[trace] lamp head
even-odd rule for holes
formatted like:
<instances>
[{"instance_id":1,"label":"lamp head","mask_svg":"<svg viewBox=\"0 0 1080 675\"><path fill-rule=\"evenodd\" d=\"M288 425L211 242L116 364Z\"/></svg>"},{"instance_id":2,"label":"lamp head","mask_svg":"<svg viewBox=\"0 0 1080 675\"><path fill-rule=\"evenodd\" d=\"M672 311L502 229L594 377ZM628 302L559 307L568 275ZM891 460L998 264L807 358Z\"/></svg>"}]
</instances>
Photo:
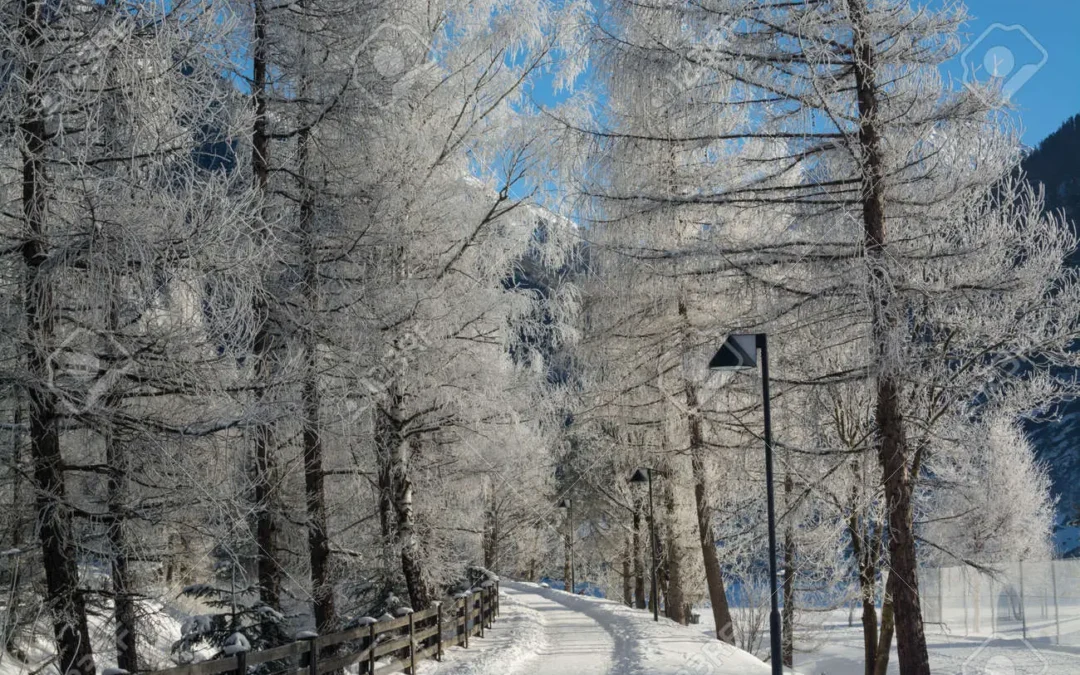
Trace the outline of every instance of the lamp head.
<instances>
[{"instance_id":1,"label":"lamp head","mask_svg":"<svg viewBox=\"0 0 1080 675\"><path fill-rule=\"evenodd\" d=\"M559 503L557 508L566 509L570 508L571 502L570 498L563 498Z\"/></svg>"},{"instance_id":2,"label":"lamp head","mask_svg":"<svg viewBox=\"0 0 1080 675\"><path fill-rule=\"evenodd\" d=\"M648 469L637 468L629 479L628 482L632 484L643 484L649 482Z\"/></svg>"},{"instance_id":3,"label":"lamp head","mask_svg":"<svg viewBox=\"0 0 1080 675\"><path fill-rule=\"evenodd\" d=\"M709 362L709 369L717 371L737 371L757 369L757 334L733 334L728 336L724 343Z\"/></svg>"}]
</instances>

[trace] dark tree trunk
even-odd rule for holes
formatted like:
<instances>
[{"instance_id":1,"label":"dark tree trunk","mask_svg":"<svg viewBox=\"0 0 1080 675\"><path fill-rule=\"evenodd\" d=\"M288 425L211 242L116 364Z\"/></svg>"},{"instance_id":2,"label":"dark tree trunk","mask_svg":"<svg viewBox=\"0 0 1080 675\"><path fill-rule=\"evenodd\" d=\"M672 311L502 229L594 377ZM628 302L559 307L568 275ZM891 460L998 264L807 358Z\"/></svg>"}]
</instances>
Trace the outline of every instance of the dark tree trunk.
<instances>
[{"instance_id":1,"label":"dark tree trunk","mask_svg":"<svg viewBox=\"0 0 1080 675\"><path fill-rule=\"evenodd\" d=\"M624 537L624 551L622 563L622 587L623 603L630 608L633 604L632 583L631 560L631 541L629 535Z\"/></svg>"},{"instance_id":2,"label":"dark tree trunk","mask_svg":"<svg viewBox=\"0 0 1080 675\"><path fill-rule=\"evenodd\" d=\"M129 568L128 520L131 514L128 505L130 498L128 449L112 424L113 417L105 417L103 428L103 438L108 476L106 506L108 514L106 537L111 550L110 567L114 606L114 643L118 667L129 672L137 672L138 668L135 586ZM124 151L119 134L122 122L132 111L126 110L121 98L110 92L106 96L107 104L104 108L106 147L111 156L122 156ZM103 299L106 309L106 334L118 337L121 326L120 307L123 286L120 275L109 277L107 296ZM103 405L106 416L114 416L120 411L121 393L111 388L104 394ZM112 340L101 340L100 349L112 367L121 356ZM118 89L115 67L109 66L106 82L109 89ZM107 228L95 227L94 237L108 238L111 233ZM120 13L116 0L107 0L106 5L110 11ZM118 172L114 167L104 169L116 178Z\"/></svg>"},{"instance_id":3,"label":"dark tree trunk","mask_svg":"<svg viewBox=\"0 0 1080 675\"><path fill-rule=\"evenodd\" d=\"M930 671L918 589L916 552L911 495L914 477L911 473L900 403L900 389L885 351L891 335L898 325L892 289L887 275L884 153L878 118L878 92L875 77L875 37L869 34L866 0L847 0L853 33L853 61L859 120L859 142L862 160L862 206L865 231L864 244L871 272L872 331L877 352L876 415L878 454L883 476L888 513L890 568L898 583L894 585L893 605L900 670L906 675L929 675Z\"/></svg>"},{"instance_id":4,"label":"dark tree trunk","mask_svg":"<svg viewBox=\"0 0 1080 675\"><path fill-rule=\"evenodd\" d=\"M887 584L885 598L883 603L880 634L876 649L875 664L873 675L887 675L894 632L894 615L892 597L892 575L888 575L890 580Z\"/></svg>"},{"instance_id":5,"label":"dark tree trunk","mask_svg":"<svg viewBox=\"0 0 1080 675\"><path fill-rule=\"evenodd\" d=\"M386 407L378 406L375 412L375 441L378 494L378 509L382 539L381 556L383 569L389 581L396 577L395 568L399 563L395 554L395 546L397 539L397 517L395 506L396 482L393 459L397 447L402 441L398 417L400 413L399 406L400 402L392 382L387 395Z\"/></svg>"},{"instance_id":6,"label":"dark tree trunk","mask_svg":"<svg viewBox=\"0 0 1080 675\"><path fill-rule=\"evenodd\" d=\"M632 543L634 586L634 606L638 609L645 609L647 604L645 590L645 580L642 559L641 520L640 505L635 501L633 516L633 528Z\"/></svg>"},{"instance_id":7,"label":"dark tree trunk","mask_svg":"<svg viewBox=\"0 0 1080 675\"><path fill-rule=\"evenodd\" d=\"M676 534L676 525L677 513L673 482L669 479L663 481L664 489L664 520L666 524L667 556L667 585L665 595L665 613L667 617L685 626L689 621L685 611L685 601L684 584L681 553Z\"/></svg>"},{"instance_id":8,"label":"dark tree trunk","mask_svg":"<svg viewBox=\"0 0 1080 675\"><path fill-rule=\"evenodd\" d=\"M378 508L380 527L385 547L389 546L393 539L396 526L393 504L394 484L391 472L392 464L390 458L394 448L399 441L398 424L396 418L388 412L381 409L376 410L376 427L375 431L378 493Z\"/></svg>"},{"instance_id":9,"label":"dark tree trunk","mask_svg":"<svg viewBox=\"0 0 1080 675\"><path fill-rule=\"evenodd\" d=\"M306 310L310 313L307 325L300 328L304 332L306 361L302 397L303 421L302 419L306 502L308 518L308 544L314 616L317 632L328 633L337 626L334 591L330 568L330 551L323 465L323 447L321 433L321 392L319 380L318 345L317 328L319 324L320 300L320 285L314 227L315 211L315 195L311 184L310 143L309 131L305 130L298 134L299 186L301 197L299 213L300 228L304 249L304 291Z\"/></svg>"},{"instance_id":10,"label":"dark tree trunk","mask_svg":"<svg viewBox=\"0 0 1080 675\"><path fill-rule=\"evenodd\" d=\"M385 553L397 549L400 566L410 598L411 607L419 612L431 605L431 594L424 578L421 549L417 535L413 506L413 491L410 473L410 456L412 452L412 442L404 436L400 419L401 399L395 383L391 382L385 402L377 411L376 432L376 450L380 489L379 504L381 523L386 540Z\"/></svg>"},{"instance_id":11,"label":"dark tree trunk","mask_svg":"<svg viewBox=\"0 0 1080 675\"><path fill-rule=\"evenodd\" d=\"M46 606L52 618L57 654L56 666L61 673L94 674L95 668L88 632L85 600L79 588L77 556L73 538L72 514L67 503L62 456L58 428L59 421L57 396L45 386L49 375L48 355L55 340L55 299L47 245L47 180L45 168L45 145L46 131L36 57L43 49L42 16L47 4L24 0L19 35L20 46L27 59L21 74L27 93L18 133L21 150L22 189L21 204L25 229L22 249L25 272L23 292L28 370L37 386L30 387L27 396L32 479L36 495L37 527L45 576Z\"/></svg>"},{"instance_id":12,"label":"dark tree trunk","mask_svg":"<svg viewBox=\"0 0 1080 675\"><path fill-rule=\"evenodd\" d=\"M106 464L108 468L107 507L109 515L107 535L111 550L111 580L114 599L114 639L118 667L133 673L140 669L137 648L136 602L133 592L134 586L129 569L127 533L126 528L128 519L127 502L129 498L127 449L110 428L105 434ZM106 398L106 406L112 408L118 403L115 395ZM115 304L111 302L110 314L115 319Z\"/></svg>"},{"instance_id":13,"label":"dark tree trunk","mask_svg":"<svg viewBox=\"0 0 1080 675\"><path fill-rule=\"evenodd\" d=\"M696 510L696 519L707 585L714 621L717 639L734 645L734 630L726 594L721 566L719 562L712 525L712 508L709 499L707 474L704 457L705 445L697 388L692 382L685 381L685 395L688 413L687 418ZM683 337L689 337L689 322L686 304L680 300L677 311L687 329ZM691 348L687 338L686 349Z\"/></svg>"},{"instance_id":14,"label":"dark tree trunk","mask_svg":"<svg viewBox=\"0 0 1080 675\"><path fill-rule=\"evenodd\" d=\"M416 611L423 611L431 605L431 593L424 578L421 547L416 533L413 500L413 491L410 473L410 458L413 449L411 441L400 442L394 457L394 466L392 473L396 486L395 508L398 526L397 533L401 551L401 564L412 607Z\"/></svg>"},{"instance_id":15,"label":"dark tree trunk","mask_svg":"<svg viewBox=\"0 0 1080 675\"><path fill-rule=\"evenodd\" d=\"M707 477L703 455L704 447L700 416L697 412L697 393L693 385L687 383L687 404L692 413L688 418L690 434L691 457L698 531L711 607L715 623L717 639L734 645L734 630L712 527L712 511L708 495Z\"/></svg>"},{"instance_id":16,"label":"dark tree trunk","mask_svg":"<svg viewBox=\"0 0 1080 675\"><path fill-rule=\"evenodd\" d=\"M255 377L258 383L255 414L259 417L253 429L254 441L254 492L256 523L257 565L260 599L272 608L280 608L282 570L277 557L277 527L275 509L273 425L268 418L274 369L271 362L274 345L269 307L261 297L255 301L254 312L258 326L253 343ZM252 173L257 198L264 201L268 195L269 163L269 144L267 98L267 20L266 0L253 0L252 89L254 112L252 135ZM269 237L268 225L264 202L260 206L260 237Z\"/></svg>"},{"instance_id":17,"label":"dark tree trunk","mask_svg":"<svg viewBox=\"0 0 1080 675\"><path fill-rule=\"evenodd\" d=\"M568 527L568 531L564 535L564 589L568 592L573 592L571 586L572 572L571 545L572 547L571 534Z\"/></svg>"},{"instance_id":18,"label":"dark tree trunk","mask_svg":"<svg viewBox=\"0 0 1080 675\"><path fill-rule=\"evenodd\" d=\"M793 667L794 645L794 631L796 604L795 593L795 552L794 531L790 522L792 505L793 482L790 471L786 471L784 483L784 504L788 520L784 531L783 558L784 574L782 591L783 595L782 622L782 664L788 667Z\"/></svg>"},{"instance_id":19,"label":"dark tree trunk","mask_svg":"<svg viewBox=\"0 0 1080 675\"><path fill-rule=\"evenodd\" d=\"M21 464L22 460L22 402L17 396L14 401L14 409L12 419L12 443L10 453L10 468L12 479L12 513L10 537L11 548L21 551L23 522L22 497L23 468ZM16 597L11 597L4 611L6 628L4 649L22 660L26 660L16 645L16 637L18 633L19 615L19 603ZM14 560L11 582L11 588L17 592L21 586L21 560L17 556Z\"/></svg>"},{"instance_id":20,"label":"dark tree trunk","mask_svg":"<svg viewBox=\"0 0 1080 675\"><path fill-rule=\"evenodd\" d=\"M794 534L789 526L785 529L784 550L784 565L782 621L782 659L784 666L793 667L794 643L794 628L796 603L795 598L795 587L794 580L795 576L794 553Z\"/></svg>"},{"instance_id":21,"label":"dark tree trunk","mask_svg":"<svg viewBox=\"0 0 1080 675\"><path fill-rule=\"evenodd\" d=\"M499 538L498 506L496 494L493 487L489 487L489 491L484 512L484 519L482 543L484 558L484 567L498 574L499 558L498 552Z\"/></svg>"},{"instance_id":22,"label":"dark tree trunk","mask_svg":"<svg viewBox=\"0 0 1080 675\"><path fill-rule=\"evenodd\" d=\"M862 609L862 620L864 644L864 675L873 675L876 654L878 635L877 612L875 602L877 549L879 545L873 537L865 543L862 537L859 516L854 509L854 498L853 509L849 517L848 527L853 555L857 565Z\"/></svg>"}]
</instances>

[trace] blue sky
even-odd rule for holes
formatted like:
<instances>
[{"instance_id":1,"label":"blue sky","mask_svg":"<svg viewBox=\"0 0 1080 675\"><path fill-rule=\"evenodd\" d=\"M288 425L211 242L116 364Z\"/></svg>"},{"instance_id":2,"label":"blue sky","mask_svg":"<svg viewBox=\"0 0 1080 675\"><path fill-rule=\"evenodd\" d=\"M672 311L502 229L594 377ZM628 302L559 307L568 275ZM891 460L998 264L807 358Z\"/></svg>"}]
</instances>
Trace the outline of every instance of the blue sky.
<instances>
[{"instance_id":1,"label":"blue sky","mask_svg":"<svg viewBox=\"0 0 1080 675\"><path fill-rule=\"evenodd\" d=\"M971 20L964 29L965 51L946 69L959 82L964 79L965 64L976 69L975 77L986 74L985 64L996 63L1007 66L1011 76L1020 76L1020 80L1011 80L1016 86L1012 101L1023 135L1023 143L1033 146L1055 130L1068 118L1080 112L1080 0L965 0ZM561 98L551 95L549 78L543 78L534 91L538 100L548 106ZM932 7L948 0L915 0L916 4L927 1Z\"/></svg>"},{"instance_id":2,"label":"blue sky","mask_svg":"<svg viewBox=\"0 0 1080 675\"><path fill-rule=\"evenodd\" d=\"M972 44L984 37L968 54L968 62L977 64L988 54L1012 55L1015 61L1012 73L1019 73L1024 65L1034 66L1030 77L1015 92L1012 99L1024 130L1023 141L1029 145L1035 145L1073 115L1080 113L1080 5L1080 0L965 0L972 19L966 30L965 43ZM961 64L955 64L954 74L959 78L963 72ZM997 24L1005 28L1019 26L1028 32L993 27ZM1042 58L1045 49L1045 65L1037 66Z\"/></svg>"}]
</instances>

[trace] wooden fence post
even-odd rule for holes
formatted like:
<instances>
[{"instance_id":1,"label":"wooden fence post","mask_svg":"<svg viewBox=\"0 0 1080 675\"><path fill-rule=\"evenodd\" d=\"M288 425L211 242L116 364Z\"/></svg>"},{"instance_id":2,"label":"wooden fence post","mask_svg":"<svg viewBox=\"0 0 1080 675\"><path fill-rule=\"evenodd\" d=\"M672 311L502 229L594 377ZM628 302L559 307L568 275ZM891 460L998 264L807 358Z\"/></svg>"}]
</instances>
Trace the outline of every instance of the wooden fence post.
<instances>
[{"instance_id":1,"label":"wooden fence post","mask_svg":"<svg viewBox=\"0 0 1080 675\"><path fill-rule=\"evenodd\" d=\"M236 653L237 664L236 673L238 675L246 675L247 667L247 654L245 650L241 650Z\"/></svg>"},{"instance_id":2,"label":"wooden fence post","mask_svg":"<svg viewBox=\"0 0 1080 675\"><path fill-rule=\"evenodd\" d=\"M481 589L479 595L479 615L478 619L479 627L479 637L484 638L484 628L486 619L485 616L485 593L484 589Z\"/></svg>"},{"instance_id":3,"label":"wooden fence post","mask_svg":"<svg viewBox=\"0 0 1080 675\"><path fill-rule=\"evenodd\" d=\"M470 628L469 621L471 612L472 596L471 594L462 600L464 621L463 623L464 639L464 648L468 648Z\"/></svg>"},{"instance_id":4,"label":"wooden fence post","mask_svg":"<svg viewBox=\"0 0 1080 675\"><path fill-rule=\"evenodd\" d=\"M443 616L442 607L443 603L439 602L437 605L437 645L436 658L439 662L443 660Z\"/></svg>"},{"instance_id":5,"label":"wooden fence post","mask_svg":"<svg viewBox=\"0 0 1080 675\"><path fill-rule=\"evenodd\" d=\"M416 669L416 649L415 630L414 615L411 611L408 615L409 651L409 656L410 664L409 671L410 675L415 675Z\"/></svg>"},{"instance_id":6,"label":"wooden fence post","mask_svg":"<svg viewBox=\"0 0 1080 675\"><path fill-rule=\"evenodd\" d=\"M500 586L500 582L496 580L495 585L495 602L496 616L501 616L501 601L499 593Z\"/></svg>"},{"instance_id":7,"label":"wooden fence post","mask_svg":"<svg viewBox=\"0 0 1080 675\"><path fill-rule=\"evenodd\" d=\"M368 674L374 674L376 669L376 658L375 654L376 640L376 631L375 622L370 625L370 639L369 637L370 647L368 669Z\"/></svg>"},{"instance_id":8,"label":"wooden fence post","mask_svg":"<svg viewBox=\"0 0 1080 675\"><path fill-rule=\"evenodd\" d=\"M301 638L308 643L307 667L309 675L318 675L318 659L315 641L318 635L314 633L304 633Z\"/></svg>"}]
</instances>

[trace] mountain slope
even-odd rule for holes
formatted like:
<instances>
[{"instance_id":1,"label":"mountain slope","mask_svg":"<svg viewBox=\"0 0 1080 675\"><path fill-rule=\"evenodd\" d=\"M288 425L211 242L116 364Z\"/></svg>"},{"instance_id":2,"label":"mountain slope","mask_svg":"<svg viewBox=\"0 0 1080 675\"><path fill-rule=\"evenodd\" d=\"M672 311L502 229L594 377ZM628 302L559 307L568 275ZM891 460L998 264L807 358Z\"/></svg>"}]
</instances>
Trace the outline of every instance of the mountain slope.
<instances>
[{"instance_id":1,"label":"mountain slope","mask_svg":"<svg viewBox=\"0 0 1080 675\"><path fill-rule=\"evenodd\" d=\"M1044 185L1047 209L1064 215L1069 227L1075 230L1080 219L1080 114L1068 120L1028 155L1022 166L1032 182ZM1062 404L1057 411L1056 419L1030 424L1028 430L1039 458L1049 466L1056 496L1059 500L1059 511L1064 518L1076 520L1080 515L1080 400L1072 400ZM1075 528L1066 528L1059 533L1058 544L1061 550L1072 557L1080 557L1080 539ZM1080 267L1080 252L1073 256L1072 265Z\"/></svg>"}]
</instances>

